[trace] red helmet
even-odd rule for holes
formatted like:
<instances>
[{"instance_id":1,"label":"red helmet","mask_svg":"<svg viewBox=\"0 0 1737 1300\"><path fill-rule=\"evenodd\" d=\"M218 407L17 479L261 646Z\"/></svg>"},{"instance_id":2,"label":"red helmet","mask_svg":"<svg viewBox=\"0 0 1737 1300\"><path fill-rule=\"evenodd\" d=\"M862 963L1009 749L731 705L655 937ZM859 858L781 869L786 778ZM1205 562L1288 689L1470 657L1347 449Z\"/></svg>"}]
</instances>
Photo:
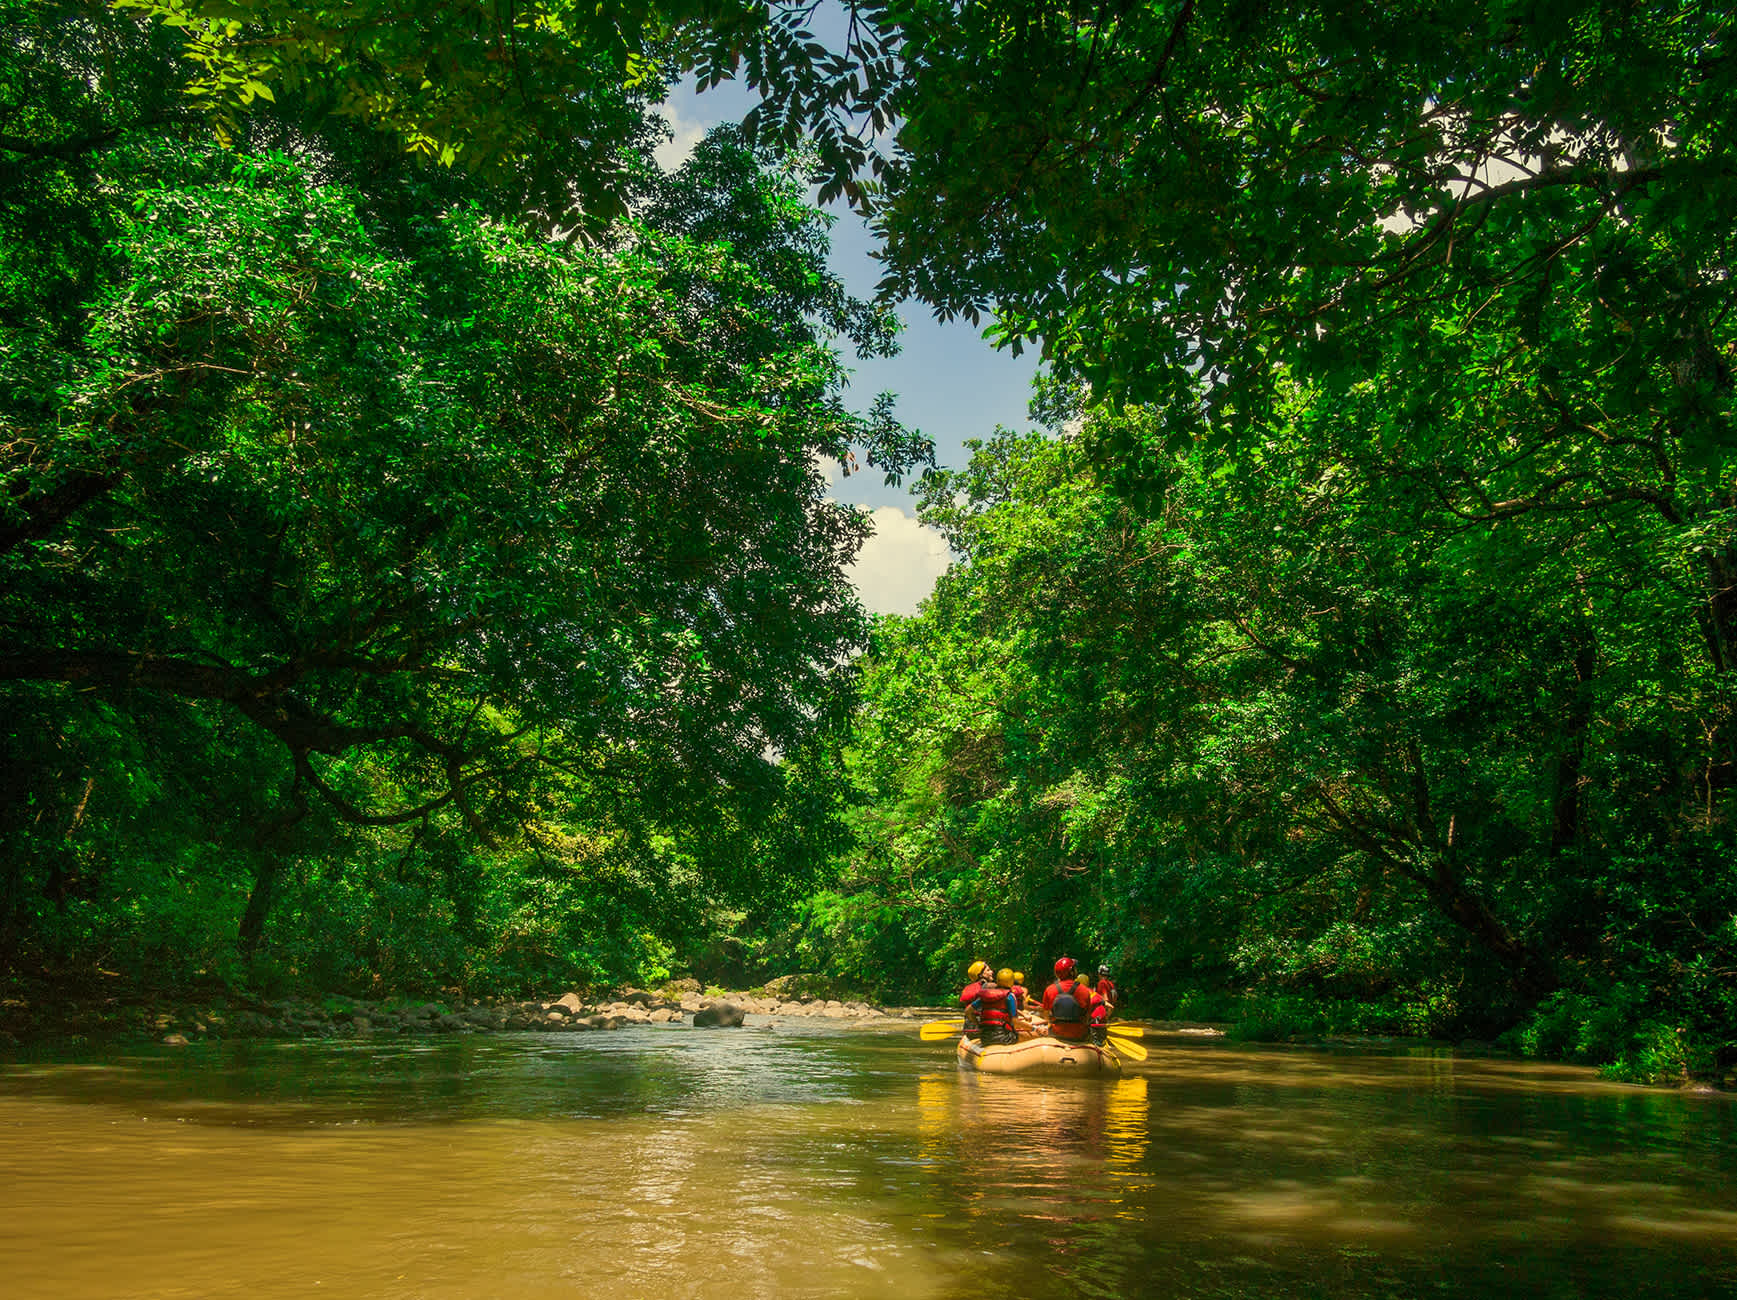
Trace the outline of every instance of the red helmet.
<instances>
[{"instance_id":1,"label":"red helmet","mask_svg":"<svg viewBox=\"0 0 1737 1300\"><path fill-rule=\"evenodd\" d=\"M1071 978L1077 966L1073 958L1064 956L1056 961L1054 965L1054 971L1057 979Z\"/></svg>"}]
</instances>

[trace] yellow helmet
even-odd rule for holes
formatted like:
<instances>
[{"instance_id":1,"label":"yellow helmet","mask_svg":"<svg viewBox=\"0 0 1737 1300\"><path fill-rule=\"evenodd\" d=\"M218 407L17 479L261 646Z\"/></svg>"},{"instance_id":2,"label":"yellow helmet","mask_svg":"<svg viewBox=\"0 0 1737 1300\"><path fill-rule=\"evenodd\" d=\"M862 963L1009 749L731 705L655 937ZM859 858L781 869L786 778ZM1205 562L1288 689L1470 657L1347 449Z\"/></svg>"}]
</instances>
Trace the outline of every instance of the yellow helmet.
<instances>
[{"instance_id":1,"label":"yellow helmet","mask_svg":"<svg viewBox=\"0 0 1737 1300\"><path fill-rule=\"evenodd\" d=\"M987 963L981 960L975 960L967 967L967 976L971 979L978 979L986 968Z\"/></svg>"},{"instance_id":2,"label":"yellow helmet","mask_svg":"<svg viewBox=\"0 0 1737 1300\"><path fill-rule=\"evenodd\" d=\"M1077 974L1076 978L1077 982L1088 987L1092 987L1092 978L1089 972L1082 971Z\"/></svg>"},{"instance_id":3,"label":"yellow helmet","mask_svg":"<svg viewBox=\"0 0 1737 1300\"><path fill-rule=\"evenodd\" d=\"M1001 968L996 975L996 983L1002 987L1012 987L1014 980L1014 973L1011 968Z\"/></svg>"},{"instance_id":4,"label":"yellow helmet","mask_svg":"<svg viewBox=\"0 0 1737 1300\"><path fill-rule=\"evenodd\" d=\"M1025 980L1025 974L1020 971L1015 971L1013 977L1015 984L1023 985Z\"/></svg>"}]
</instances>

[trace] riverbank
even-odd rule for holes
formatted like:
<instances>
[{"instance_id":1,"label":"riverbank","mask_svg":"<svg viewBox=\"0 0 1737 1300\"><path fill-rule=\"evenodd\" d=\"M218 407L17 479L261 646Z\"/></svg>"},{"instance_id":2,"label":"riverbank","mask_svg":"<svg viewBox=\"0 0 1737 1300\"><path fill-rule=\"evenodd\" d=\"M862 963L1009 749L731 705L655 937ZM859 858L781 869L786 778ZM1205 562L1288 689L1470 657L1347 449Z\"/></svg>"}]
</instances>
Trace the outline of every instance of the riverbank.
<instances>
[{"instance_id":1,"label":"riverbank","mask_svg":"<svg viewBox=\"0 0 1737 1300\"><path fill-rule=\"evenodd\" d=\"M763 990L703 992L696 986L671 985L653 991L628 987L601 994L570 990L545 998L354 998L345 996L262 998L231 990L183 997L136 990L92 991L65 994L45 989L10 989L0 999L0 1048L36 1043L157 1042L177 1046L210 1039L386 1038L395 1036L505 1032L575 1033L684 1022L730 1027L792 1019L823 1020L852 1024L927 1017L932 1008L887 1008L864 1001L789 995Z\"/></svg>"}]
</instances>

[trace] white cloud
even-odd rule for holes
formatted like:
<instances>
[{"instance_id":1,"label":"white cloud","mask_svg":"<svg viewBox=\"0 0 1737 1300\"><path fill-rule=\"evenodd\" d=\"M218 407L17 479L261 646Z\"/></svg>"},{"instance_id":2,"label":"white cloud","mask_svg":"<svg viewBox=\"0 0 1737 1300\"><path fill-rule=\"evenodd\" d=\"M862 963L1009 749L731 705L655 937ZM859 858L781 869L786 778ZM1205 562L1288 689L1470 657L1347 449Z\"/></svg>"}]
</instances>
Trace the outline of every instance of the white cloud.
<instances>
[{"instance_id":1,"label":"white cloud","mask_svg":"<svg viewBox=\"0 0 1737 1300\"><path fill-rule=\"evenodd\" d=\"M940 533L926 527L897 507L884 505L871 511L874 531L848 572L867 609L876 613L912 614L951 562L947 543Z\"/></svg>"},{"instance_id":2,"label":"white cloud","mask_svg":"<svg viewBox=\"0 0 1737 1300\"><path fill-rule=\"evenodd\" d=\"M715 120L702 120L685 116L681 110L666 100L657 106L657 111L673 133L673 138L657 147L653 157L666 172L673 172L686 162L693 150L711 127L716 124Z\"/></svg>"}]
</instances>

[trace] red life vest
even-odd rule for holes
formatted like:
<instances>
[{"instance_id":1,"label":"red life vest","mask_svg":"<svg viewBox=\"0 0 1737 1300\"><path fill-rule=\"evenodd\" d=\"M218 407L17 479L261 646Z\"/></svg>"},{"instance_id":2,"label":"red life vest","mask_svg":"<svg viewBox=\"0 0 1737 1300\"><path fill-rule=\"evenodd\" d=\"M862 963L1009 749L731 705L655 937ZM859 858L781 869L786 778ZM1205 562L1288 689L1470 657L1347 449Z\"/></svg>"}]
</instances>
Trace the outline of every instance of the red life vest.
<instances>
[{"instance_id":1,"label":"red life vest","mask_svg":"<svg viewBox=\"0 0 1737 1300\"><path fill-rule=\"evenodd\" d=\"M1011 990L993 986L985 986L978 995L979 1017L980 1023L987 1028L1009 1026L1012 1020Z\"/></svg>"},{"instance_id":2,"label":"red life vest","mask_svg":"<svg viewBox=\"0 0 1737 1300\"><path fill-rule=\"evenodd\" d=\"M983 988L983 981L979 980L964 987L959 999L960 1005L967 1006L977 999Z\"/></svg>"},{"instance_id":3,"label":"red life vest","mask_svg":"<svg viewBox=\"0 0 1737 1300\"><path fill-rule=\"evenodd\" d=\"M1072 979L1053 982L1046 990L1043 1001L1050 1020L1051 1033L1059 1038L1074 1040L1086 1037L1089 1012L1085 991Z\"/></svg>"},{"instance_id":4,"label":"red life vest","mask_svg":"<svg viewBox=\"0 0 1737 1300\"><path fill-rule=\"evenodd\" d=\"M1105 976L1099 978L1098 987L1098 992L1107 1002L1114 1004L1118 1001L1116 984L1109 977Z\"/></svg>"},{"instance_id":5,"label":"red life vest","mask_svg":"<svg viewBox=\"0 0 1737 1300\"><path fill-rule=\"evenodd\" d=\"M1089 1015L1089 1020L1092 1025L1104 1025L1108 1023L1110 1012L1110 1003L1100 994L1094 993L1091 1003Z\"/></svg>"}]
</instances>

